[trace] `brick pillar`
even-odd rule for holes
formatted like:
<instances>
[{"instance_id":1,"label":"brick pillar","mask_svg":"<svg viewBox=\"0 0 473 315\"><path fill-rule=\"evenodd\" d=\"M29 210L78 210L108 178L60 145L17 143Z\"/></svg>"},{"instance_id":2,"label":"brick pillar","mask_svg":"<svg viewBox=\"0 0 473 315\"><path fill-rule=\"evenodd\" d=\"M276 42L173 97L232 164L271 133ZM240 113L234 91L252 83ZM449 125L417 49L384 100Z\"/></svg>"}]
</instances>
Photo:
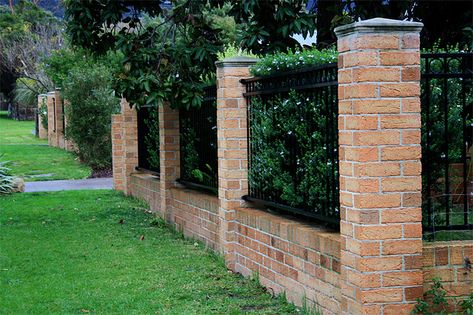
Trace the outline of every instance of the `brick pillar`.
<instances>
[{"instance_id":1,"label":"brick pillar","mask_svg":"<svg viewBox=\"0 0 473 315\"><path fill-rule=\"evenodd\" d=\"M131 176L138 164L138 150L137 127L137 114L135 108L130 108L129 103L124 99L121 100L121 114L112 115L112 155L113 173L114 189L123 191L125 195L130 195L131 191Z\"/></svg>"},{"instance_id":2,"label":"brick pillar","mask_svg":"<svg viewBox=\"0 0 473 315\"><path fill-rule=\"evenodd\" d=\"M47 95L48 118L48 142L49 146L57 147L58 146L57 135L57 113L56 109L55 92L48 92Z\"/></svg>"},{"instance_id":3,"label":"brick pillar","mask_svg":"<svg viewBox=\"0 0 473 315\"><path fill-rule=\"evenodd\" d=\"M64 128L65 124L65 120L63 108L63 101L60 89L56 88L54 92L54 96L56 104L55 109L56 107L56 130L57 146L60 148L64 149L65 147L65 132Z\"/></svg>"},{"instance_id":4,"label":"brick pillar","mask_svg":"<svg viewBox=\"0 0 473 315\"><path fill-rule=\"evenodd\" d=\"M171 201L171 188L175 186L175 182L180 177L179 130L179 111L171 108L167 101L163 105L159 106L160 150L160 180L161 202L161 212L164 218L168 221L170 221L169 209Z\"/></svg>"},{"instance_id":5,"label":"brick pillar","mask_svg":"<svg viewBox=\"0 0 473 315\"><path fill-rule=\"evenodd\" d=\"M38 96L38 103L37 107L38 113L38 121L39 123L38 134L39 132L38 137L41 139L47 139L48 137L48 130L43 126L42 119L40 114L43 104L46 104L47 107L47 95L45 94L41 94L39 95Z\"/></svg>"},{"instance_id":6,"label":"brick pillar","mask_svg":"<svg viewBox=\"0 0 473 315\"><path fill-rule=\"evenodd\" d=\"M242 94L245 92L245 86L240 83L240 79L250 77L249 66L255 63L257 59L244 57L236 57L217 62L217 125L218 147L218 180L219 214L220 218L219 231L221 250L225 256L225 260L229 268L233 269L235 265L234 244L234 228L235 212L242 204L242 197L248 193L248 167L247 150L248 146L247 127L247 106L246 101Z\"/></svg>"},{"instance_id":7,"label":"brick pillar","mask_svg":"<svg viewBox=\"0 0 473 315\"><path fill-rule=\"evenodd\" d=\"M419 33L422 27L422 23L375 18L335 28L338 39L339 61L339 143L340 175L341 231L342 238L341 267L342 314L409 314L416 298L421 296L423 279L422 270L421 184L420 107L420 70Z\"/></svg>"},{"instance_id":8,"label":"brick pillar","mask_svg":"<svg viewBox=\"0 0 473 315\"><path fill-rule=\"evenodd\" d=\"M66 114L71 105L69 101L68 100L64 100L64 122L65 128L64 133L65 141L64 139L65 145L64 143L65 150L70 151L75 151L75 146L72 140L66 138L68 123L67 114Z\"/></svg>"}]
</instances>

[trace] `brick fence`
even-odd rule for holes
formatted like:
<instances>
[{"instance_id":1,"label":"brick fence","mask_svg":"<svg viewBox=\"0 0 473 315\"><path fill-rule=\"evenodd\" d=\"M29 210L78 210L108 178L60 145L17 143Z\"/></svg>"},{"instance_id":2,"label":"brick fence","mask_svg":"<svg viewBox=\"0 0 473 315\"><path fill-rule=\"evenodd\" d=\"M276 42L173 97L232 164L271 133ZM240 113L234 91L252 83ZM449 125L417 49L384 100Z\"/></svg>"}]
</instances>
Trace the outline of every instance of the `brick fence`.
<instances>
[{"instance_id":1,"label":"brick fence","mask_svg":"<svg viewBox=\"0 0 473 315\"><path fill-rule=\"evenodd\" d=\"M46 101L48 116L48 127L47 131L42 125L40 116L39 119L39 138L48 138L48 145L71 151L75 150L73 142L65 137L67 122L65 112L67 109L68 104L67 100L63 100L60 89L55 89L57 90L44 94L38 96L38 109L40 108L44 101ZM39 109L38 114L39 116Z\"/></svg>"},{"instance_id":2,"label":"brick fence","mask_svg":"<svg viewBox=\"0 0 473 315\"><path fill-rule=\"evenodd\" d=\"M336 30L339 41L339 138L341 224L340 233L291 216L271 213L243 202L241 198L248 190L247 123L247 106L240 79L249 77L248 67L256 61L248 58L233 58L217 63L217 120L219 189L217 196L184 188L175 181L179 176L179 115L166 104L160 107L160 176L134 171L138 161L136 111L123 102L122 114L114 115L112 126L114 183L116 189L147 201L151 209L187 236L197 239L224 255L228 268L247 276L257 274L262 284L275 294L284 292L291 302L316 306L325 314L409 314L417 298L428 288L433 277L440 276L445 282L449 296L466 296L473 286L472 272L465 268L465 260L473 260L473 242L422 243L420 137L420 75L419 34L422 25L418 23L378 19L373 19L341 27Z\"/></svg>"}]
</instances>

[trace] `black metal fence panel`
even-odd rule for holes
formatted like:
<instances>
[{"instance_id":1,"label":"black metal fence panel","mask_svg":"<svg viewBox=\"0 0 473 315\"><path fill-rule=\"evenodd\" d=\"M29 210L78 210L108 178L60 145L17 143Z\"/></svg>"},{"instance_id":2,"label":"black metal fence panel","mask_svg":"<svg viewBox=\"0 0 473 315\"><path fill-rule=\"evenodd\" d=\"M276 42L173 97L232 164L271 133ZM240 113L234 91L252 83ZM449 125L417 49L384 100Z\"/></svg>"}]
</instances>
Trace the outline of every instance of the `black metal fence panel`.
<instances>
[{"instance_id":1,"label":"black metal fence panel","mask_svg":"<svg viewBox=\"0 0 473 315\"><path fill-rule=\"evenodd\" d=\"M249 162L249 194L245 199L267 206L309 217L337 226L340 220L339 207L338 156L338 136L337 63L331 63L326 65L288 72L272 76L242 80L246 85L246 94L248 108Z\"/></svg>"},{"instance_id":2,"label":"black metal fence panel","mask_svg":"<svg viewBox=\"0 0 473 315\"><path fill-rule=\"evenodd\" d=\"M216 101L217 89L215 84L204 88L204 98L200 108L193 107L189 109L180 109L179 115L180 133L180 183L192 188L198 188L206 190L216 194L218 186L218 179L217 132L217 114Z\"/></svg>"},{"instance_id":3,"label":"black metal fence panel","mask_svg":"<svg viewBox=\"0 0 473 315\"><path fill-rule=\"evenodd\" d=\"M8 103L8 117L19 121L34 120L35 120L35 114L36 116L35 107L24 107L17 104L10 103L9 105Z\"/></svg>"},{"instance_id":4,"label":"black metal fence panel","mask_svg":"<svg viewBox=\"0 0 473 315\"><path fill-rule=\"evenodd\" d=\"M473 53L426 53L421 55L421 63L422 69L421 80L422 132L423 225L424 233L427 238L436 237L436 233L447 230L456 231L452 238L473 237L473 212L471 206L473 202L473 165L472 161L473 145Z\"/></svg>"},{"instance_id":5,"label":"black metal fence panel","mask_svg":"<svg viewBox=\"0 0 473 315\"><path fill-rule=\"evenodd\" d=\"M159 128L159 113L157 107L144 106L137 110L138 140L138 169L159 174L160 170L160 151Z\"/></svg>"}]
</instances>

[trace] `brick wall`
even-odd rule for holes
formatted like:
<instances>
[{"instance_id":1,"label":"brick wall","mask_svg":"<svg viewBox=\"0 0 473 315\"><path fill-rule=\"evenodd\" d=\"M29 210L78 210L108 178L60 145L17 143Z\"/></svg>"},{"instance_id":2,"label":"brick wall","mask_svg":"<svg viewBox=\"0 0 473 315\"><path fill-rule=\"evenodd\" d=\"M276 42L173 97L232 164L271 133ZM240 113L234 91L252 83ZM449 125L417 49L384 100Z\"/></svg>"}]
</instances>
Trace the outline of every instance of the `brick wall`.
<instances>
[{"instance_id":1,"label":"brick wall","mask_svg":"<svg viewBox=\"0 0 473 315\"><path fill-rule=\"evenodd\" d=\"M431 286L431 282L434 277L440 279L449 297L455 297L460 299L466 297L473 292L473 261L473 241L458 241L454 242L424 243L422 263L424 270L424 283L423 292L427 291ZM456 305L452 299L452 310L454 310Z\"/></svg>"},{"instance_id":2,"label":"brick wall","mask_svg":"<svg viewBox=\"0 0 473 315\"><path fill-rule=\"evenodd\" d=\"M218 250L219 246L219 233L218 198L215 196L200 192L183 188L173 188L171 191L171 202L167 212L169 220L176 229L181 232L187 237L193 238L202 242L208 247L214 250Z\"/></svg>"},{"instance_id":3,"label":"brick wall","mask_svg":"<svg viewBox=\"0 0 473 315\"><path fill-rule=\"evenodd\" d=\"M130 189L130 194L135 197L148 203L149 207L152 212L159 212L161 204L160 187L160 182L159 177L151 174L141 173L137 172L131 174L130 179L131 184Z\"/></svg>"},{"instance_id":4,"label":"brick wall","mask_svg":"<svg viewBox=\"0 0 473 315\"><path fill-rule=\"evenodd\" d=\"M223 254L229 268L246 276L257 274L262 284L276 294L284 292L289 300L297 304L315 305L326 314L409 314L417 298L421 296L433 274L443 277L450 295L466 295L471 287L471 274L462 264L466 257L472 259L472 242L433 244L422 242L421 213L419 63L419 23L374 19L338 28L340 57L339 70L339 115L341 232L327 230L316 224L254 208L240 199L247 193L247 110L240 79L249 76L248 66L255 61L247 58L231 58L217 64L217 111L219 188L218 197L183 188L175 182L179 177L179 113L165 104L159 108L161 170L159 177L133 171L137 161L136 112L122 107L122 114L113 116L113 152L115 188L147 201L152 209L185 235L202 241L209 247Z\"/></svg>"},{"instance_id":5,"label":"brick wall","mask_svg":"<svg viewBox=\"0 0 473 315\"><path fill-rule=\"evenodd\" d=\"M285 292L287 299L299 305L305 302L307 306L313 307L315 303L324 314L340 314L340 234L317 226L305 223L292 217L272 214L253 208L241 208L237 210L236 225L236 241L235 250L236 254L235 271L247 276L257 273L262 284L269 288L271 292L277 294Z\"/></svg>"}]
</instances>

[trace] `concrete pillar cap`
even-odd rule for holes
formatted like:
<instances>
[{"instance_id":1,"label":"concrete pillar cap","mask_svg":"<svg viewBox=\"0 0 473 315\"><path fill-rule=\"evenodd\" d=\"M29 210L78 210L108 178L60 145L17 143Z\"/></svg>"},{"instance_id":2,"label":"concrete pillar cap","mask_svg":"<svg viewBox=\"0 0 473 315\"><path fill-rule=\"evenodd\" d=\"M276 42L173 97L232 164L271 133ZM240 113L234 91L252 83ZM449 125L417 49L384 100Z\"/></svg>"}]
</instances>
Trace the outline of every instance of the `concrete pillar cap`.
<instances>
[{"instance_id":1,"label":"concrete pillar cap","mask_svg":"<svg viewBox=\"0 0 473 315\"><path fill-rule=\"evenodd\" d=\"M340 26L334 29L334 31L337 37L342 37L354 33L376 33L399 32L420 32L423 27L423 23L419 22L408 21L402 20L397 20L382 18L374 18L366 20L362 21L358 21L350 24Z\"/></svg>"},{"instance_id":2,"label":"concrete pillar cap","mask_svg":"<svg viewBox=\"0 0 473 315\"><path fill-rule=\"evenodd\" d=\"M223 60L220 60L215 63L217 67L221 68L222 67L247 67L252 65L256 63L259 59L257 58L245 56L234 56L236 57L227 58Z\"/></svg>"}]
</instances>

